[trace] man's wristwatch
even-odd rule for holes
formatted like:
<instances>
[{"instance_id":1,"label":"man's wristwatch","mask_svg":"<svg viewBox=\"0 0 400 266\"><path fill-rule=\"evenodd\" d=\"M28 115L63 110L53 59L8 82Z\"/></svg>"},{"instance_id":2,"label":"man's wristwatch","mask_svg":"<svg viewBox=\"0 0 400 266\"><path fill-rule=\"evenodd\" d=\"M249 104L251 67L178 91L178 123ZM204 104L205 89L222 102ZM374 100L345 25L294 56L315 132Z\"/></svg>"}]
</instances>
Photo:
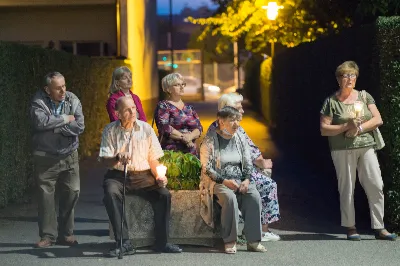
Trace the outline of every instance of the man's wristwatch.
<instances>
[{"instance_id":1,"label":"man's wristwatch","mask_svg":"<svg viewBox=\"0 0 400 266\"><path fill-rule=\"evenodd\" d=\"M359 126L358 127L359 133L362 133L363 131L363 129L361 125Z\"/></svg>"}]
</instances>

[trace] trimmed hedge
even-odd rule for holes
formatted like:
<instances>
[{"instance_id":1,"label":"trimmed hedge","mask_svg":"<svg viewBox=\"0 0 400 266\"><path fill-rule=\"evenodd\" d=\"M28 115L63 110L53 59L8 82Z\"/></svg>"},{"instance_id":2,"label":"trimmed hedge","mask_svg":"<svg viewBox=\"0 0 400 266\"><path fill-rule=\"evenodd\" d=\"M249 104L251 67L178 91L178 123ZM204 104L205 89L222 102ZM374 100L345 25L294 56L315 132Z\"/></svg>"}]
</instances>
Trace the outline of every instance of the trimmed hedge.
<instances>
[{"instance_id":1,"label":"trimmed hedge","mask_svg":"<svg viewBox=\"0 0 400 266\"><path fill-rule=\"evenodd\" d=\"M261 63L260 72L260 83L261 105L261 112L266 121L268 125L272 125L273 124L271 120L271 85L272 81L271 77L272 71L272 59L273 58L269 57Z\"/></svg>"},{"instance_id":2,"label":"trimmed hedge","mask_svg":"<svg viewBox=\"0 0 400 266\"><path fill-rule=\"evenodd\" d=\"M400 231L400 49L400 17L380 17L376 22L377 29L376 34L377 38L376 47L376 58L375 63L377 67L376 75L379 77L379 81L381 105L380 110L384 123L381 131L385 141L386 146L383 150L381 165L383 176L385 178L386 194L386 201L385 203L387 220Z\"/></svg>"},{"instance_id":3,"label":"trimmed hedge","mask_svg":"<svg viewBox=\"0 0 400 266\"><path fill-rule=\"evenodd\" d=\"M319 123L319 113L324 99L338 89L335 73L336 67L343 62L349 60L355 60L360 68L360 76L357 80L356 89L365 89L375 98L378 107L382 114L384 125L380 127L387 146L378 153L385 183L386 201L386 218L391 225L399 230L400 222L400 145L400 51L400 17L385 18L381 16L374 24L351 28L344 31L337 35L327 37L312 43L305 43L277 54L273 60L272 74L269 78L267 73L261 75L261 92L268 90L268 80L271 80L271 109L269 110L272 120L276 125L271 134L281 148L301 155L297 160L304 160L314 174L320 178L328 176L334 177L335 173L331 158L327 139L320 136ZM336 191L336 182L335 178L330 178L326 190ZM263 72L267 71L268 63L263 62ZM264 114L267 108L262 107Z\"/></svg>"},{"instance_id":4,"label":"trimmed hedge","mask_svg":"<svg viewBox=\"0 0 400 266\"><path fill-rule=\"evenodd\" d=\"M31 127L29 119L29 111L30 101L36 91L43 88L43 78L49 71L59 71L65 76L68 90L76 94L81 100L85 117L85 131L80 138L80 154L84 156L90 156L92 152L98 151L102 129L109 121L105 108L105 104L108 97L108 89L113 69L118 66L125 65L123 61L106 59L93 59L86 57L77 57L67 53L26 46L17 44L5 43L0 42L0 108L1 112L0 123L0 208L11 202L20 201L29 186L33 185L33 168L31 152Z\"/></svg>"}]
</instances>

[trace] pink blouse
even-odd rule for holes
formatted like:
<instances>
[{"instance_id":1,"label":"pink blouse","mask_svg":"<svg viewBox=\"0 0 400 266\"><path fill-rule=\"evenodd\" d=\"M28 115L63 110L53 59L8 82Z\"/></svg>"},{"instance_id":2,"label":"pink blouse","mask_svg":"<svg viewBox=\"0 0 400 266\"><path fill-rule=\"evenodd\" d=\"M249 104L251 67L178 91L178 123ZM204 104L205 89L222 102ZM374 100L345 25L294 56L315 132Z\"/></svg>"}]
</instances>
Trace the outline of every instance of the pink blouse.
<instances>
[{"instance_id":1,"label":"pink blouse","mask_svg":"<svg viewBox=\"0 0 400 266\"><path fill-rule=\"evenodd\" d=\"M115 105L117 100L121 97L125 96L124 92L120 89L119 91L112 94L108 99L106 106L107 111L111 122L118 120L118 117L115 111ZM138 119L142 121L147 122L147 120L140 100L138 96L132 93L132 91L129 91L134 102L136 106L138 113L139 114Z\"/></svg>"}]
</instances>

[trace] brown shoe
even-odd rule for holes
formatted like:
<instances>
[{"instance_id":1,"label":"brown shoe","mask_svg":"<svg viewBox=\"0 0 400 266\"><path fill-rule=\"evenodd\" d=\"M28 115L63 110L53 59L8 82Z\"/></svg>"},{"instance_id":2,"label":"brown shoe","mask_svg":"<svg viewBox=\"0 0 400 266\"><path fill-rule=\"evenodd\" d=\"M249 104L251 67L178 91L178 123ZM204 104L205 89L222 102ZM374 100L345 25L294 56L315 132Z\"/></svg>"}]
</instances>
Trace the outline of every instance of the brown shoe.
<instances>
[{"instance_id":1,"label":"brown shoe","mask_svg":"<svg viewBox=\"0 0 400 266\"><path fill-rule=\"evenodd\" d=\"M46 248L51 246L54 245L54 241L51 240L47 238L44 238L42 239L38 242L35 244L35 248Z\"/></svg>"},{"instance_id":2,"label":"brown shoe","mask_svg":"<svg viewBox=\"0 0 400 266\"><path fill-rule=\"evenodd\" d=\"M57 243L58 245L69 246L74 246L78 244L78 243L74 236L73 235L71 236L64 237L60 237L57 239Z\"/></svg>"}]
</instances>

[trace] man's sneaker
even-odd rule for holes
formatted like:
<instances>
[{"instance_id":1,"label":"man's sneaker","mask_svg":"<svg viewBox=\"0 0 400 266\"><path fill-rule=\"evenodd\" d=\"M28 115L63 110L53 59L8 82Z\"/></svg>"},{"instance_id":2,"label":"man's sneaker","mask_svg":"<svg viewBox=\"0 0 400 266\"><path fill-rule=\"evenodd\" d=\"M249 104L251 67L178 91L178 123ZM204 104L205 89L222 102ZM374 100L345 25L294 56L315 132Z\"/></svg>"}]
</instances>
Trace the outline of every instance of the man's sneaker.
<instances>
[{"instance_id":1,"label":"man's sneaker","mask_svg":"<svg viewBox=\"0 0 400 266\"><path fill-rule=\"evenodd\" d=\"M44 238L42 239L38 242L35 244L36 249L37 248L46 248L51 246L54 245L54 241L51 240L47 238Z\"/></svg>"},{"instance_id":2,"label":"man's sneaker","mask_svg":"<svg viewBox=\"0 0 400 266\"><path fill-rule=\"evenodd\" d=\"M118 248L119 247L119 243L117 243L117 248L111 250L110 250L108 254L105 255L108 257L118 257L120 252L122 252L123 256L130 255L134 255L136 251L133 246L131 242L130 241L126 241L122 246L122 249Z\"/></svg>"},{"instance_id":3,"label":"man's sneaker","mask_svg":"<svg viewBox=\"0 0 400 266\"><path fill-rule=\"evenodd\" d=\"M280 236L270 231L266 232L262 232L262 237L261 241L263 242L272 241L278 241L280 240Z\"/></svg>"}]
</instances>

